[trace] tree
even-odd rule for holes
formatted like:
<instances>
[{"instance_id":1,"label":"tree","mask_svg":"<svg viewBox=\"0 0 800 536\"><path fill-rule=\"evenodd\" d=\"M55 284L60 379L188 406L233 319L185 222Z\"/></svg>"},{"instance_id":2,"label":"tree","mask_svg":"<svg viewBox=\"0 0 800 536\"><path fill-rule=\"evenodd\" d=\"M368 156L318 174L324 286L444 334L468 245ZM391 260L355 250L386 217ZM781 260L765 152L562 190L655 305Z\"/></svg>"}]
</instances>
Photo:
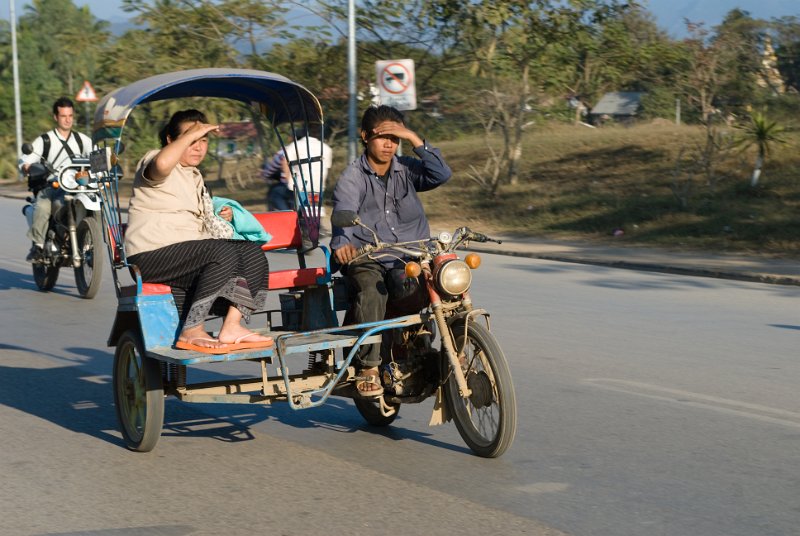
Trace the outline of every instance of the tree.
<instances>
[{"instance_id":1,"label":"tree","mask_svg":"<svg viewBox=\"0 0 800 536\"><path fill-rule=\"evenodd\" d=\"M20 34L28 34L32 36L35 50L48 64L51 71L63 85L61 93L74 96L84 79L92 78L95 74L98 58L110 39L107 22L96 19L86 6L77 8L71 0L33 0L32 4L26 6L25 13L20 19Z\"/></svg>"},{"instance_id":2,"label":"tree","mask_svg":"<svg viewBox=\"0 0 800 536\"><path fill-rule=\"evenodd\" d=\"M766 22L754 19L745 10L733 9L726 16L721 24L715 28L716 34L712 41L716 44L719 40L719 46L713 46L718 53L723 51L720 67L728 74L721 79L718 94L718 106L732 113L739 113L752 104L759 89L757 81L762 74L761 60Z\"/></svg>"},{"instance_id":3,"label":"tree","mask_svg":"<svg viewBox=\"0 0 800 536\"><path fill-rule=\"evenodd\" d=\"M537 77L543 81L542 73L548 72L547 55L556 47L570 48L577 41L576 36L590 34L609 17L627 7L615 1L587 0L571 0L557 3L541 0L524 2L517 0L478 0L474 2L460 2L453 0L440 0L436 3L440 14L455 23L445 26L472 61L472 73L485 81L474 95L474 99L484 105L480 120L488 132L495 128L499 129L503 146L494 159L503 170L488 188L491 195L495 195L502 181L512 184L517 183L519 162L522 152L523 127L530 121L534 94L537 86L532 83Z\"/></svg>"},{"instance_id":4,"label":"tree","mask_svg":"<svg viewBox=\"0 0 800 536\"><path fill-rule=\"evenodd\" d=\"M717 107L720 103L719 94L722 88L732 79L737 76L737 71L729 69L739 52L739 45L729 34L712 35L703 24L685 21L690 35L683 43L687 64L684 69L681 85L685 98L700 114L702 123L707 124L715 112L719 111Z\"/></svg>"},{"instance_id":5,"label":"tree","mask_svg":"<svg viewBox=\"0 0 800 536\"><path fill-rule=\"evenodd\" d=\"M778 61L778 68L786 84L795 90L800 92L800 18L794 17L786 17L773 21L772 26L775 32L775 50Z\"/></svg>"},{"instance_id":6,"label":"tree","mask_svg":"<svg viewBox=\"0 0 800 536\"><path fill-rule=\"evenodd\" d=\"M755 113L750 115L750 121L740 128L742 135L740 139L740 145L745 149L755 146L757 149L757 158L751 178L750 186L755 188L758 184L766 158L770 153L772 145L786 143L786 139L783 136L784 128L774 121L770 121L763 113Z\"/></svg>"}]
</instances>

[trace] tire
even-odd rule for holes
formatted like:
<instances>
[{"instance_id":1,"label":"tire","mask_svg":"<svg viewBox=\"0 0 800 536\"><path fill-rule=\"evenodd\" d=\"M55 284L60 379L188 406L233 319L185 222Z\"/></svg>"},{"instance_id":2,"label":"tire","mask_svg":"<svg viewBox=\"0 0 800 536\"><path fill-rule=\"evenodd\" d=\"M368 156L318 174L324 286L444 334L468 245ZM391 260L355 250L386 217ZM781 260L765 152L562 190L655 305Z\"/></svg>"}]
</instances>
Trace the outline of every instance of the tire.
<instances>
[{"instance_id":1,"label":"tire","mask_svg":"<svg viewBox=\"0 0 800 536\"><path fill-rule=\"evenodd\" d=\"M114 398L120 431L127 447L132 450L140 452L150 452L159 440L163 424L164 412L164 395L161 368L158 360L144 356L139 335L133 329L124 333L118 341L114 359L113 372L113 382Z\"/></svg>"},{"instance_id":2,"label":"tire","mask_svg":"<svg viewBox=\"0 0 800 536\"><path fill-rule=\"evenodd\" d=\"M94 297L99 289L103 271L103 242L100 224L95 217L88 216L79 223L77 230L77 249L81 258L81 266L74 269L76 283L80 296L86 299L90 299Z\"/></svg>"},{"instance_id":3,"label":"tire","mask_svg":"<svg viewBox=\"0 0 800 536\"><path fill-rule=\"evenodd\" d=\"M512 444L516 431L516 403L512 380L506 359L501 348L492 334L484 326L470 321L465 339L464 320L459 320L451 326L457 351L463 349L465 361L462 367L472 394L467 400L460 396L455 377L451 374L445 385L445 396L453 419L462 438L472 451L480 457L494 458L502 455Z\"/></svg>"},{"instance_id":4,"label":"tire","mask_svg":"<svg viewBox=\"0 0 800 536\"><path fill-rule=\"evenodd\" d=\"M368 424L379 427L384 427L392 424L397 417L399 412L400 404L388 404L395 409L393 414L389 416L385 416L380 412L379 403L377 400L357 397L353 399L356 407L359 412Z\"/></svg>"},{"instance_id":5,"label":"tire","mask_svg":"<svg viewBox=\"0 0 800 536\"><path fill-rule=\"evenodd\" d=\"M35 283L40 291L49 291L54 287L57 281L59 273L59 266L47 266L38 263L33 265L33 275Z\"/></svg>"}]
</instances>

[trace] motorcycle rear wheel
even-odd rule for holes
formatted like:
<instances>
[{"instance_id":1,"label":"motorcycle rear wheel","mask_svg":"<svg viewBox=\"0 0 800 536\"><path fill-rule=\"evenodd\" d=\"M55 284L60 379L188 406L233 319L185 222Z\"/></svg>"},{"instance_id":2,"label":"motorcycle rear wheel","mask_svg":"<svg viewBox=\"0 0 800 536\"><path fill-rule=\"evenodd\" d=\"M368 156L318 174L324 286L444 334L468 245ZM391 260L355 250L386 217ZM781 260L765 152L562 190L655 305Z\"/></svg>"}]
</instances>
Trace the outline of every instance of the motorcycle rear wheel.
<instances>
[{"instance_id":1,"label":"motorcycle rear wheel","mask_svg":"<svg viewBox=\"0 0 800 536\"><path fill-rule=\"evenodd\" d=\"M451 330L454 335L456 351L463 348L464 358L462 368L472 393L470 397L465 399L460 396L455 377L451 374L445 386L445 394L453 419L462 438L472 451L480 457L494 458L502 455L512 444L516 431L516 403L512 379L504 353L496 340L486 327L473 321L469 323L465 338L464 319L452 324Z\"/></svg>"},{"instance_id":2,"label":"motorcycle rear wheel","mask_svg":"<svg viewBox=\"0 0 800 536\"><path fill-rule=\"evenodd\" d=\"M103 256L102 248L103 242L100 224L95 217L88 216L79 223L77 230L77 247L81 260L81 265L74 269L76 283L80 296L86 299L90 299L94 297L99 289L103 270Z\"/></svg>"},{"instance_id":3,"label":"motorcycle rear wheel","mask_svg":"<svg viewBox=\"0 0 800 536\"><path fill-rule=\"evenodd\" d=\"M381 413L378 399L369 399L356 397L353 400L358 411L368 424L379 427L383 427L392 424L397 417L399 413L400 404L388 404L395 409L392 415L386 416Z\"/></svg>"},{"instance_id":4,"label":"motorcycle rear wheel","mask_svg":"<svg viewBox=\"0 0 800 536\"><path fill-rule=\"evenodd\" d=\"M59 266L46 266L40 263L35 263L33 266L33 273L34 281L40 291L49 291L54 287L57 281L59 273Z\"/></svg>"},{"instance_id":5,"label":"motorcycle rear wheel","mask_svg":"<svg viewBox=\"0 0 800 536\"><path fill-rule=\"evenodd\" d=\"M113 389L115 405L120 431L127 447L131 450L141 452L149 452L154 448L159 439L163 425L164 411L164 395L161 368L157 360L145 356L139 334L134 330L128 330L120 338L117 344L113 367Z\"/></svg>"}]
</instances>

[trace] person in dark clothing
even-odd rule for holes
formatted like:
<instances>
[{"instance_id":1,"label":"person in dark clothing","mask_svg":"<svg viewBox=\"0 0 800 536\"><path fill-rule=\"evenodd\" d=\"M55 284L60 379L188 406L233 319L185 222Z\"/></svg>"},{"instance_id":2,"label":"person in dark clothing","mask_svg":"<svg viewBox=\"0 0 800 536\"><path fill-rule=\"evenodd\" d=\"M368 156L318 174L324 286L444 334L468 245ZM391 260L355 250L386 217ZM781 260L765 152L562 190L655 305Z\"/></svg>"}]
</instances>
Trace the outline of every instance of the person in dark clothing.
<instances>
[{"instance_id":1,"label":"person in dark clothing","mask_svg":"<svg viewBox=\"0 0 800 536\"><path fill-rule=\"evenodd\" d=\"M347 167L339 178L333 193L333 211L346 210L356 212L362 223L375 231L382 242L393 243L430 238L430 229L418 193L434 189L449 180L451 173L439 150L428 145L426 141L406 126L402 113L394 108L385 105L370 107L363 115L361 125L361 138L365 149L363 155ZM340 263L348 285L354 292L344 323L361 323L381 320L385 317L393 272L402 270L403 262L397 259L385 258L379 261L363 258L353 261L360 246L370 243L372 236L363 227L334 228L330 246L336 260ZM381 363L380 344L362 346L357 357L361 368L356 387L360 396L373 397L383 394L378 368ZM410 143L417 157L396 155L401 139Z\"/></svg>"}]
</instances>

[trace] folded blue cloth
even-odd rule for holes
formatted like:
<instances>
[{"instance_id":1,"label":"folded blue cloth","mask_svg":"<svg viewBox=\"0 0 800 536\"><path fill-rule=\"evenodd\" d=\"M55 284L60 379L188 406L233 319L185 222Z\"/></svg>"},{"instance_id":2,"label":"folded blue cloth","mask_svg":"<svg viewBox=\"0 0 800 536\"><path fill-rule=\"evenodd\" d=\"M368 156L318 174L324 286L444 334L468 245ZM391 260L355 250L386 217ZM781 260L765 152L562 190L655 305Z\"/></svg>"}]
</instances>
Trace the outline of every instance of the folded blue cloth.
<instances>
[{"instance_id":1,"label":"folded blue cloth","mask_svg":"<svg viewBox=\"0 0 800 536\"><path fill-rule=\"evenodd\" d=\"M225 198L213 196L212 201L215 214L219 215L220 210L226 206L230 206L233 213L233 218L231 222L227 222L232 226L234 230L233 239L247 240L256 242L267 243L273 238L268 232L266 232L260 222L246 209L240 205L237 201Z\"/></svg>"}]
</instances>

